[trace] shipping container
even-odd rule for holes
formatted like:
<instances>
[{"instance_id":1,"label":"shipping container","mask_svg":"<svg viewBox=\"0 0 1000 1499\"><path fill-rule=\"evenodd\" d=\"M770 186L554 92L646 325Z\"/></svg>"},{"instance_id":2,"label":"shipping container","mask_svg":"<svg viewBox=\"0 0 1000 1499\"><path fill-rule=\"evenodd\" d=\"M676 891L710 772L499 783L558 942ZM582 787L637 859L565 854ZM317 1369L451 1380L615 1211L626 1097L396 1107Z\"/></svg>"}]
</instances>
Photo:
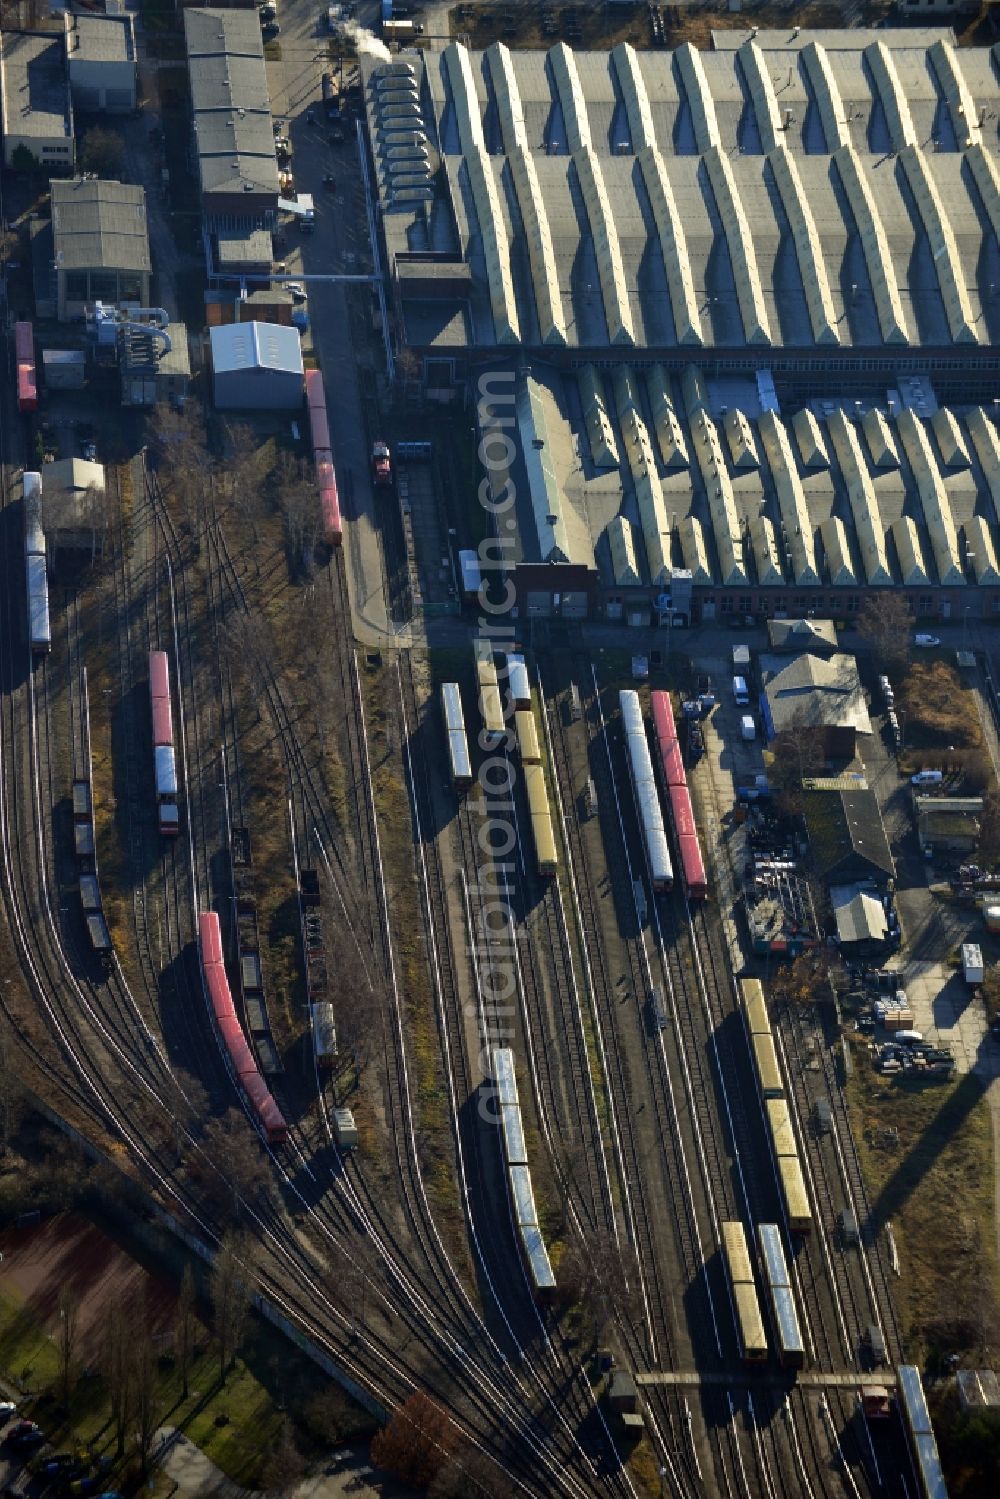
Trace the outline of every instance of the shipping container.
<instances>
[{"instance_id":1,"label":"shipping container","mask_svg":"<svg viewBox=\"0 0 1000 1499\"><path fill-rule=\"evenodd\" d=\"M765 1104L769 1130L776 1158L784 1156L797 1156L798 1152L788 1104L783 1098L768 1098Z\"/></svg>"},{"instance_id":2,"label":"shipping container","mask_svg":"<svg viewBox=\"0 0 1000 1499\"><path fill-rule=\"evenodd\" d=\"M350 1109L333 1109L333 1136L341 1150L356 1150L358 1143L358 1128L354 1121L354 1115Z\"/></svg>"}]
</instances>

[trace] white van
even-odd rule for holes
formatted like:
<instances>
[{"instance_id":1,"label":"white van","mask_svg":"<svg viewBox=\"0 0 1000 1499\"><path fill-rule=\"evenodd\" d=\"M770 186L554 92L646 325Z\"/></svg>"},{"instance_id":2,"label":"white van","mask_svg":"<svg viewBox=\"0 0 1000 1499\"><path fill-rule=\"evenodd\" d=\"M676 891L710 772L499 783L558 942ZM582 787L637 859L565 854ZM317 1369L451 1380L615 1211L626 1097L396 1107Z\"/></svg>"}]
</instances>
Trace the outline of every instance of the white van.
<instances>
[{"instance_id":1,"label":"white van","mask_svg":"<svg viewBox=\"0 0 1000 1499\"><path fill-rule=\"evenodd\" d=\"M751 715L747 714L741 717L741 738L745 741L754 741L756 737L756 732L754 720Z\"/></svg>"},{"instance_id":2,"label":"white van","mask_svg":"<svg viewBox=\"0 0 1000 1499\"><path fill-rule=\"evenodd\" d=\"M749 704L749 692L746 680L743 676L735 675L732 680L732 688L735 701L738 706L744 706Z\"/></svg>"},{"instance_id":3,"label":"white van","mask_svg":"<svg viewBox=\"0 0 1000 1499\"><path fill-rule=\"evenodd\" d=\"M919 771L911 776L911 784L915 786L923 786L940 785L943 780L943 772L939 770L925 769Z\"/></svg>"}]
</instances>

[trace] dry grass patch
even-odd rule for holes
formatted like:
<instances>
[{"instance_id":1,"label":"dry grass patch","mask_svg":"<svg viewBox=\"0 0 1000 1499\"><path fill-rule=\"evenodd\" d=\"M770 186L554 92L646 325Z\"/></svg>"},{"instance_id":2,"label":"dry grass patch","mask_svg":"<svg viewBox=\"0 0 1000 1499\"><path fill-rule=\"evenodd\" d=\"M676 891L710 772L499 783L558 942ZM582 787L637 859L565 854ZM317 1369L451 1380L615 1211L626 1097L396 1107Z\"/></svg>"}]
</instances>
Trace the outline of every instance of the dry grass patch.
<instances>
[{"instance_id":1,"label":"dry grass patch","mask_svg":"<svg viewBox=\"0 0 1000 1499\"><path fill-rule=\"evenodd\" d=\"M991 1119L980 1082L971 1074L944 1086L883 1080L873 1073L861 1054L847 1088L861 1161L878 1230L891 1221L903 1271L894 1289L908 1356L915 1361L951 1352L972 1353L1000 1329L1000 1290L994 1210L994 1170Z\"/></svg>"}]
</instances>

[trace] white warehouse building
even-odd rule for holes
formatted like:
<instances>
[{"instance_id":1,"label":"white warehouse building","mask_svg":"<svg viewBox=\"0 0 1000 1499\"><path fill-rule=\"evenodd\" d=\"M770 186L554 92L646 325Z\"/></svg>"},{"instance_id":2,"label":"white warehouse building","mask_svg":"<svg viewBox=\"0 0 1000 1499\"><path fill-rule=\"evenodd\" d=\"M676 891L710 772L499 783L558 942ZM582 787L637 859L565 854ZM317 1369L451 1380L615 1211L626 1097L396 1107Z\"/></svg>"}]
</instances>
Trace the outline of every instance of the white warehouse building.
<instances>
[{"instance_id":1,"label":"white warehouse building","mask_svg":"<svg viewBox=\"0 0 1000 1499\"><path fill-rule=\"evenodd\" d=\"M215 404L218 409L292 410L301 406L303 400L304 370L300 336L296 328L258 321L224 325L210 329Z\"/></svg>"}]
</instances>

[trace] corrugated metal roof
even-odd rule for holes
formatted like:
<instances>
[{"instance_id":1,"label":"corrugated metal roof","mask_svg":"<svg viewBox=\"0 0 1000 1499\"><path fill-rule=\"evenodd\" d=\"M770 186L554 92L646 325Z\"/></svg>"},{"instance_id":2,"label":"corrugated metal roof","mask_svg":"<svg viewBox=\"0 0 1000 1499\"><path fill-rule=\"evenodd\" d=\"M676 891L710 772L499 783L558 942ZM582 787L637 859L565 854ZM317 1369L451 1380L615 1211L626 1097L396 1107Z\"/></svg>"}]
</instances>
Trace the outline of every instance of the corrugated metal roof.
<instances>
[{"instance_id":1,"label":"corrugated metal roof","mask_svg":"<svg viewBox=\"0 0 1000 1499\"><path fill-rule=\"evenodd\" d=\"M805 496L785 427L780 417L774 412L766 411L760 416L759 427L767 459L775 485L784 526L785 539L797 584L807 586L819 582L812 527Z\"/></svg>"},{"instance_id":2,"label":"corrugated metal roof","mask_svg":"<svg viewBox=\"0 0 1000 1499\"><path fill-rule=\"evenodd\" d=\"M615 374L615 393L619 419L635 490L651 582L655 585L669 581L671 566L670 526L651 442L641 408L636 379L631 369L621 368Z\"/></svg>"},{"instance_id":3,"label":"corrugated metal roof","mask_svg":"<svg viewBox=\"0 0 1000 1499\"><path fill-rule=\"evenodd\" d=\"M599 468L610 468L619 466L618 448L608 411L603 387L600 377L593 364L588 364L578 374L578 384L593 464Z\"/></svg>"},{"instance_id":4,"label":"corrugated metal roof","mask_svg":"<svg viewBox=\"0 0 1000 1499\"><path fill-rule=\"evenodd\" d=\"M625 516L620 515L613 518L607 529L612 562L612 571L616 585L622 587L639 585L643 579L638 565L632 524Z\"/></svg>"},{"instance_id":5,"label":"corrugated metal roof","mask_svg":"<svg viewBox=\"0 0 1000 1499\"><path fill-rule=\"evenodd\" d=\"M900 82L892 54L883 41L879 40L866 47L864 54L887 120L893 147L899 152L916 145L917 137L906 96Z\"/></svg>"},{"instance_id":6,"label":"corrugated metal roof","mask_svg":"<svg viewBox=\"0 0 1000 1499\"><path fill-rule=\"evenodd\" d=\"M941 478L924 424L908 407L899 414L898 426L916 482L931 543L940 582L951 586L964 584L966 580L948 493Z\"/></svg>"},{"instance_id":7,"label":"corrugated metal roof","mask_svg":"<svg viewBox=\"0 0 1000 1499\"><path fill-rule=\"evenodd\" d=\"M509 49L501 42L491 47L487 53L505 148L508 158L526 237L542 342L548 344L565 344L567 340L565 320L554 252L544 203L528 141L515 72Z\"/></svg>"},{"instance_id":8,"label":"corrugated metal roof","mask_svg":"<svg viewBox=\"0 0 1000 1499\"><path fill-rule=\"evenodd\" d=\"M915 144L909 144L900 154L900 159L914 197L934 263L951 335L954 342L979 342L979 335L973 310L967 292L956 240L935 180L923 151Z\"/></svg>"},{"instance_id":9,"label":"corrugated metal roof","mask_svg":"<svg viewBox=\"0 0 1000 1499\"><path fill-rule=\"evenodd\" d=\"M863 941L880 941L885 939L888 929L884 908L878 897L855 886L833 886L830 891L831 903L834 911L838 938L842 944Z\"/></svg>"},{"instance_id":10,"label":"corrugated metal roof","mask_svg":"<svg viewBox=\"0 0 1000 1499\"><path fill-rule=\"evenodd\" d=\"M52 180L51 193L54 249L62 270L103 268L148 272L151 267L144 188L135 185L94 179Z\"/></svg>"},{"instance_id":11,"label":"corrugated metal roof","mask_svg":"<svg viewBox=\"0 0 1000 1499\"><path fill-rule=\"evenodd\" d=\"M213 369L216 374L242 372L258 369L303 375L301 340L297 329L258 321L242 324L230 324L210 329Z\"/></svg>"},{"instance_id":12,"label":"corrugated metal roof","mask_svg":"<svg viewBox=\"0 0 1000 1499\"><path fill-rule=\"evenodd\" d=\"M885 547L885 534L874 490L854 423L838 408L828 417L828 426L848 488L848 494L868 583L875 584L892 583Z\"/></svg>"},{"instance_id":13,"label":"corrugated metal roof","mask_svg":"<svg viewBox=\"0 0 1000 1499\"><path fill-rule=\"evenodd\" d=\"M837 150L834 157L855 221L860 238L870 281L875 298L882 335L887 343L909 342L909 334L899 295L899 290L886 236L876 201L860 158L851 146L846 146Z\"/></svg>"}]
</instances>

